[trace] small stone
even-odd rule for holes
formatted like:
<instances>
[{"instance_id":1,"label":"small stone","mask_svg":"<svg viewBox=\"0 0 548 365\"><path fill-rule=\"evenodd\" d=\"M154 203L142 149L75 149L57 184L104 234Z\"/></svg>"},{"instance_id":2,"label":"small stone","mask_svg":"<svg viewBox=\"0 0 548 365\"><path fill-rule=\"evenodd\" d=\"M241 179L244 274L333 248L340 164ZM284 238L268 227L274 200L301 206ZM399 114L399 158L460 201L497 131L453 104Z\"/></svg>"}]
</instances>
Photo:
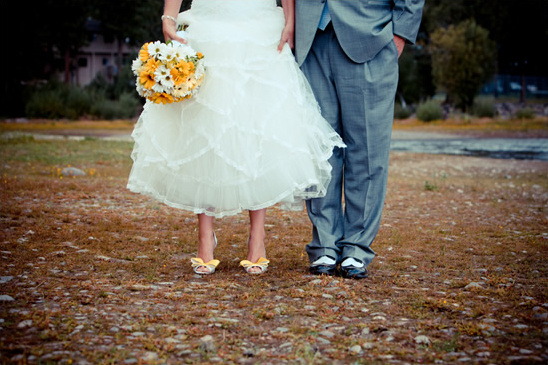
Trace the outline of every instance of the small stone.
<instances>
[{"instance_id":1,"label":"small stone","mask_svg":"<svg viewBox=\"0 0 548 365\"><path fill-rule=\"evenodd\" d=\"M496 327L493 326L486 323L481 323L477 325L479 326L478 327L487 332L492 332L496 331Z\"/></svg>"},{"instance_id":2,"label":"small stone","mask_svg":"<svg viewBox=\"0 0 548 365\"><path fill-rule=\"evenodd\" d=\"M322 337L317 337L317 342L318 342L325 345L331 345L331 341L329 341L329 340Z\"/></svg>"},{"instance_id":3,"label":"small stone","mask_svg":"<svg viewBox=\"0 0 548 365\"><path fill-rule=\"evenodd\" d=\"M463 288L465 289L483 289L482 282L472 282L470 283Z\"/></svg>"},{"instance_id":4,"label":"small stone","mask_svg":"<svg viewBox=\"0 0 548 365\"><path fill-rule=\"evenodd\" d=\"M206 335L200 339L200 347L203 351L208 352L215 352L216 350L216 348L213 337L210 335Z\"/></svg>"},{"instance_id":5,"label":"small stone","mask_svg":"<svg viewBox=\"0 0 548 365\"><path fill-rule=\"evenodd\" d=\"M11 360L13 363L20 362L24 360L24 356L23 354L19 354L14 356L11 358Z\"/></svg>"},{"instance_id":6,"label":"small stone","mask_svg":"<svg viewBox=\"0 0 548 365\"><path fill-rule=\"evenodd\" d=\"M361 351L362 353L362 347L359 345L355 345L353 346L348 350L352 353L357 354L359 354Z\"/></svg>"},{"instance_id":7,"label":"small stone","mask_svg":"<svg viewBox=\"0 0 548 365\"><path fill-rule=\"evenodd\" d=\"M414 338L415 342L419 344L426 344L426 345L430 344L430 340L427 336L423 335L419 335Z\"/></svg>"},{"instance_id":8,"label":"small stone","mask_svg":"<svg viewBox=\"0 0 548 365\"><path fill-rule=\"evenodd\" d=\"M135 291L139 291L151 289L151 286L149 285L135 284L131 286L130 289Z\"/></svg>"},{"instance_id":9,"label":"small stone","mask_svg":"<svg viewBox=\"0 0 548 365\"><path fill-rule=\"evenodd\" d=\"M534 353L533 351L526 349L520 349L519 352L520 354L525 355L530 355Z\"/></svg>"},{"instance_id":10,"label":"small stone","mask_svg":"<svg viewBox=\"0 0 548 365\"><path fill-rule=\"evenodd\" d=\"M332 338L336 335L334 333L328 330L324 330L319 333L320 335L328 338Z\"/></svg>"},{"instance_id":11,"label":"small stone","mask_svg":"<svg viewBox=\"0 0 548 365\"><path fill-rule=\"evenodd\" d=\"M3 284L8 282L12 280L13 278L13 276L1 276L0 279L0 284Z\"/></svg>"},{"instance_id":12,"label":"small stone","mask_svg":"<svg viewBox=\"0 0 548 365\"><path fill-rule=\"evenodd\" d=\"M64 176L86 176L85 170L84 172L83 170L77 168L71 167L66 167L61 170L61 174Z\"/></svg>"},{"instance_id":13,"label":"small stone","mask_svg":"<svg viewBox=\"0 0 548 365\"><path fill-rule=\"evenodd\" d=\"M141 359L142 360L143 360L146 362L154 361L158 359L159 357L157 353L148 351L146 352L145 352Z\"/></svg>"},{"instance_id":14,"label":"small stone","mask_svg":"<svg viewBox=\"0 0 548 365\"><path fill-rule=\"evenodd\" d=\"M243 348L243 355L246 357L251 357L255 356L255 354L254 350L249 348L245 348L244 350Z\"/></svg>"},{"instance_id":15,"label":"small stone","mask_svg":"<svg viewBox=\"0 0 548 365\"><path fill-rule=\"evenodd\" d=\"M20 322L17 327L18 328L24 328L31 327L33 323L33 321L31 320L25 320L21 322Z\"/></svg>"},{"instance_id":16,"label":"small stone","mask_svg":"<svg viewBox=\"0 0 548 365\"><path fill-rule=\"evenodd\" d=\"M4 301L5 302L10 301L14 301L14 298L8 295L0 295L0 301Z\"/></svg>"}]
</instances>

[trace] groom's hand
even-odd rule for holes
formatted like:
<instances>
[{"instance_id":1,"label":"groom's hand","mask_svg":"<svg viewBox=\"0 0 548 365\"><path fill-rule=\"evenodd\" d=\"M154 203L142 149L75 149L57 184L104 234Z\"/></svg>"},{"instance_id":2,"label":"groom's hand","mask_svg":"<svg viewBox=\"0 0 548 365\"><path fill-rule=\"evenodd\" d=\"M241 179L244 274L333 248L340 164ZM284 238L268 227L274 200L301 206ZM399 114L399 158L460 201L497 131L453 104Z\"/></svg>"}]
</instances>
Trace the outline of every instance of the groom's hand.
<instances>
[{"instance_id":1,"label":"groom's hand","mask_svg":"<svg viewBox=\"0 0 548 365\"><path fill-rule=\"evenodd\" d=\"M394 35L394 42L397 48L398 52L398 57L400 57L404 49L405 45L405 39L402 38L396 35Z\"/></svg>"}]
</instances>

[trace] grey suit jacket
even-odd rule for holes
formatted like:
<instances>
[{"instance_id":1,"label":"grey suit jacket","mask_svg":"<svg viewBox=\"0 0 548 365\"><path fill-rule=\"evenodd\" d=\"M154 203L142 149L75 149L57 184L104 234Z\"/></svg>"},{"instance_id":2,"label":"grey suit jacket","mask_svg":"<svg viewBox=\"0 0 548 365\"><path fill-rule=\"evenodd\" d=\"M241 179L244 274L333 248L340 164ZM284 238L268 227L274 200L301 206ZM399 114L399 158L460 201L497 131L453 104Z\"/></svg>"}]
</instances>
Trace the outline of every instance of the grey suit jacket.
<instances>
[{"instance_id":1,"label":"grey suit jacket","mask_svg":"<svg viewBox=\"0 0 548 365\"><path fill-rule=\"evenodd\" d=\"M410 43L414 43L418 32L425 0L296 0L295 56L299 65L303 63L310 49L315 36L325 1L328 1L332 24L340 44L347 56L354 62L362 63L370 60L393 39L394 34L400 36Z\"/></svg>"}]
</instances>

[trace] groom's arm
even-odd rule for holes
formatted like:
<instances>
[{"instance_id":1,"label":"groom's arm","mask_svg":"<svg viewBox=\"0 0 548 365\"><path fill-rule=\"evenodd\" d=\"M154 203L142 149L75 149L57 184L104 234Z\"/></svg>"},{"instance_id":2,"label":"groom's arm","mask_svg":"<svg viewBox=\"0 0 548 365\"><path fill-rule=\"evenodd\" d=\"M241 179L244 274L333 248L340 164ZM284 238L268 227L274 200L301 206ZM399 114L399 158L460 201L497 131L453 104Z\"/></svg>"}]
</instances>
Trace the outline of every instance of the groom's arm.
<instances>
[{"instance_id":1,"label":"groom's arm","mask_svg":"<svg viewBox=\"0 0 548 365\"><path fill-rule=\"evenodd\" d=\"M426 0L394 0L395 5L393 9L393 15L392 19L393 23L393 31L394 35L409 43L415 43L421 21L423 8Z\"/></svg>"}]
</instances>

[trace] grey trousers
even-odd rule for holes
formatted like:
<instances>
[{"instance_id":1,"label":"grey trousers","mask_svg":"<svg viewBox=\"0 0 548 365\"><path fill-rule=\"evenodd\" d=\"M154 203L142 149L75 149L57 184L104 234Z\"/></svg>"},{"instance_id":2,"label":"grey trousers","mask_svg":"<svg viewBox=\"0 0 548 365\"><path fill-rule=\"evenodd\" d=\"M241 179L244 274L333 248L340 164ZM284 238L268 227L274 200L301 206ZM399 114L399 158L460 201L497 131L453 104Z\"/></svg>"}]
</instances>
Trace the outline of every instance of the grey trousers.
<instances>
[{"instance_id":1,"label":"grey trousers","mask_svg":"<svg viewBox=\"0 0 548 365\"><path fill-rule=\"evenodd\" d=\"M349 257L355 258L369 265L376 255L370 246L378 233L386 192L391 134L393 121L395 95L398 79L398 53L395 45L392 41L371 60L365 63L355 63L346 56L339 43L332 27L328 26L325 31L318 30L314 42L302 68L310 83L321 108L323 115L346 143L347 149L336 148L330 162L333 168L332 179L325 197L307 201L307 210L313 226L313 238L306 248L311 262L324 255L331 256L340 262Z\"/></svg>"}]
</instances>

